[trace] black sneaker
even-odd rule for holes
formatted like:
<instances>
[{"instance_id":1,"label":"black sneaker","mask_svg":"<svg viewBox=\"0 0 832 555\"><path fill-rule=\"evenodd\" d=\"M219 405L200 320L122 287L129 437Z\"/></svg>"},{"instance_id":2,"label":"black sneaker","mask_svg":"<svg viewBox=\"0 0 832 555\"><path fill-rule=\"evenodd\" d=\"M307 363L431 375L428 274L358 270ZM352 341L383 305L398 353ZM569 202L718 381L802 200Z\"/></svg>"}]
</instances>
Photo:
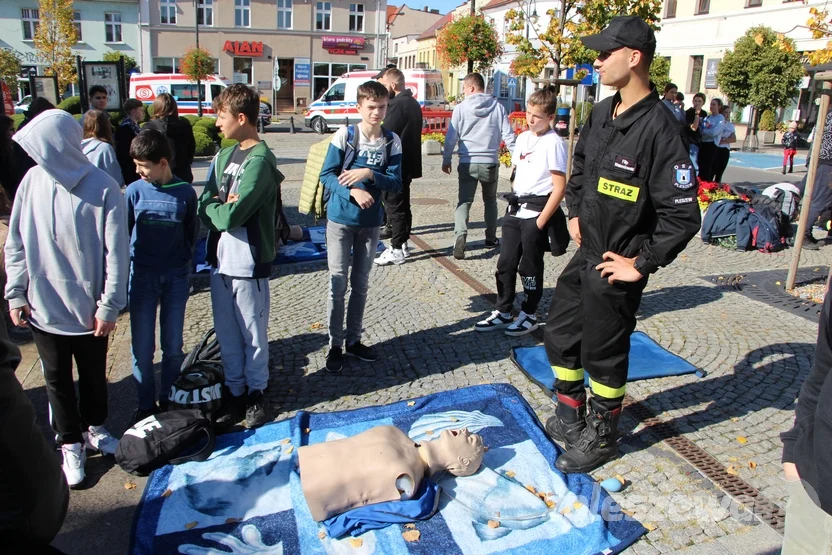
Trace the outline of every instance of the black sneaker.
<instances>
[{"instance_id":1,"label":"black sneaker","mask_svg":"<svg viewBox=\"0 0 832 555\"><path fill-rule=\"evenodd\" d=\"M127 427L131 427L137 423L153 415L160 413L161 411L158 406L154 404L153 408L148 410L138 409L135 410Z\"/></svg>"},{"instance_id":2,"label":"black sneaker","mask_svg":"<svg viewBox=\"0 0 832 555\"><path fill-rule=\"evenodd\" d=\"M493 240L485 240L485 246L488 248L494 248L499 247L500 243L500 241L497 237Z\"/></svg>"},{"instance_id":3,"label":"black sneaker","mask_svg":"<svg viewBox=\"0 0 832 555\"><path fill-rule=\"evenodd\" d=\"M264 424L268 421L268 401L262 390L256 390L249 393L246 400L245 419L244 426L249 429L258 427Z\"/></svg>"},{"instance_id":4,"label":"black sneaker","mask_svg":"<svg viewBox=\"0 0 832 555\"><path fill-rule=\"evenodd\" d=\"M373 349L358 342L346 347L346 355L354 357L367 362L376 362L379 358L378 354Z\"/></svg>"},{"instance_id":5,"label":"black sneaker","mask_svg":"<svg viewBox=\"0 0 832 555\"><path fill-rule=\"evenodd\" d=\"M325 369L331 373L339 373L342 369L344 360L341 347L332 347L327 355Z\"/></svg>"},{"instance_id":6,"label":"black sneaker","mask_svg":"<svg viewBox=\"0 0 832 555\"><path fill-rule=\"evenodd\" d=\"M804 234L803 248L807 250L819 250L821 246L818 241L811 233Z\"/></svg>"},{"instance_id":7,"label":"black sneaker","mask_svg":"<svg viewBox=\"0 0 832 555\"><path fill-rule=\"evenodd\" d=\"M379 239L390 239L392 236L392 228L388 226L382 226L380 230L379 237Z\"/></svg>"},{"instance_id":8,"label":"black sneaker","mask_svg":"<svg viewBox=\"0 0 832 555\"><path fill-rule=\"evenodd\" d=\"M462 234L457 236L455 242L453 250L453 257L456 259L461 260L465 258L466 235Z\"/></svg>"},{"instance_id":9,"label":"black sneaker","mask_svg":"<svg viewBox=\"0 0 832 555\"><path fill-rule=\"evenodd\" d=\"M234 426L244 419L246 415L246 398L245 394L235 396L230 394L224 400L224 404L216 421L217 427L229 427Z\"/></svg>"}]
</instances>

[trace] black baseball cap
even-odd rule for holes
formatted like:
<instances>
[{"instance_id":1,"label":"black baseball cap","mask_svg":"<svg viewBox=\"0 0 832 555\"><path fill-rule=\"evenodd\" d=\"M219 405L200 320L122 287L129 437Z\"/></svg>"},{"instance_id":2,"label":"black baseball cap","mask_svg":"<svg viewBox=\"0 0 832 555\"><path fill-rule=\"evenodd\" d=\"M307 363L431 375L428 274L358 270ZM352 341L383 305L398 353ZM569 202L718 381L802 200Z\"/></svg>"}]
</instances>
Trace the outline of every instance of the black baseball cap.
<instances>
[{"instance_id":1,"label":"black baseball cap","mask_svg":"<svg viewBox=\"0 0 832 555\"><path fill-rule=\"evenodd\" d=\"M627 47L651 55L655 53L656 41L654 32L644 20L637 16L618 16L613 18L608 26L598 34L581 37L581 42L589 49L601 52L607 52L623 47Z\"/></svg>"}]
</instances>

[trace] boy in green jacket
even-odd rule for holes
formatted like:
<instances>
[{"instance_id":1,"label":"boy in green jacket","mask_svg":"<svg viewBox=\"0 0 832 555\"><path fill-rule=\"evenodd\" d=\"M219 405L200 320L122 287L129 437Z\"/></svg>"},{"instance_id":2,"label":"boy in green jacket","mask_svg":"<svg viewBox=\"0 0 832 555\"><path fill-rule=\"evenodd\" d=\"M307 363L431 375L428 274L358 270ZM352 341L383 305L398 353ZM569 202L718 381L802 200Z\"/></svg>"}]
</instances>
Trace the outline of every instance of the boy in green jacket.
<instances>
[{"instance_id":1,"label":"boy in green jacket","mask_svg":"<svg viewBox=\"0 0 832 555\"><path fill-rule=\"evenodd\" d=\"M264 393L269 381L268 349L269 287L272 261L275 257L275 217L278 186L283 177L276 167L276 159L266 144L260 141L255 127L259 114L259 99L256 92L243 84L236 84L225 89L214 102L214 109L218 115L216 124L226 138L238 140L239 144L224 149L218 153L199 203L199 217L209 229L207 261L213 267L210 280L214 323L224 365L225 383L232 396L225 404L226 409L217 422L221 425L234 425L244 418L246 428L258 427L267 421L268 404Z\"/></svg>"}]
</instances>

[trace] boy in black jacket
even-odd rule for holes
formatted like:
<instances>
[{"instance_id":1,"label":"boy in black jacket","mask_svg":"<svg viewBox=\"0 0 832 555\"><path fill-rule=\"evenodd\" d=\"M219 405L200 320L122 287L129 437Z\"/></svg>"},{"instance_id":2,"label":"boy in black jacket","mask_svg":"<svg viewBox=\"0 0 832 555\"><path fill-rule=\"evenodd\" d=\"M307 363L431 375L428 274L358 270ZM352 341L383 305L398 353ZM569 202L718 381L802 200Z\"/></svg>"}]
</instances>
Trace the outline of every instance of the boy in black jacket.
<instances>
[{"instance_id":1,"label":"boy in black jacket","mask_svg":"<svg viewBox=\"0 0 832 555\"><path fill-rule=\"evenodd\" d=\"M376 265L402 264L408 255L408 241L412 225L412 214L410 200L410 187L412 180L422 176L421 142L422 118L422 109L410 90L406 88L404 75L400 70L394 68L386 70L381 78L381 82L388 90L392 96L383 123L383 128L398 135L401 141L403 154L401 165L402 191L395 193L384 191L383 199L388 224L391 228L390 248L384 251L375 261Z\"/></svg>"},{"instance_id":2,"label":"boy in black jacket","mask_svg":"<svg viewBox=\"0 0 832 555\"><path fill-rule=\"evenodd\" d=\"M829 325L832 308L832 295L827 291L821 314L814 362L811 370L799 393L794 427L780 436L784 445L782 459L785 477L789 489L790 499L787 505L783 555L818 553L827 553L832 546L832 447L832 372L832 330Z\"/></svg>"}]
</instances>

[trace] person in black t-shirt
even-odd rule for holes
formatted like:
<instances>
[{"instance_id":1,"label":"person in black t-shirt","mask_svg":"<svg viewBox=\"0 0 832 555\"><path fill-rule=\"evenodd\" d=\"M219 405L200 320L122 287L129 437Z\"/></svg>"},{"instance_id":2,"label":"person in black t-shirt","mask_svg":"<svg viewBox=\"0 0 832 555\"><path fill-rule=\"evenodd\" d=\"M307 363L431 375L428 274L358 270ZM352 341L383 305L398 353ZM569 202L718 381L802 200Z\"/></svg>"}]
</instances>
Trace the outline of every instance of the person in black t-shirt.
<instances>
[{"instance_id":1,"label":"person in black t-shirt","mask_svg":"<svg viewBox=\"0 0 832 555\"><path fill-rule=\"evenodd\" d=\"M701 142L701 131L699 127L700 123L708 114L702 108L707 100L703 93L699 92L694 95L693 102L693 106L685 111L686 121L686 135L690 143L689 150L691 160L697 173L699 170L698 158L699 152L699 146Z\"/></svg>"}]
</instances>

